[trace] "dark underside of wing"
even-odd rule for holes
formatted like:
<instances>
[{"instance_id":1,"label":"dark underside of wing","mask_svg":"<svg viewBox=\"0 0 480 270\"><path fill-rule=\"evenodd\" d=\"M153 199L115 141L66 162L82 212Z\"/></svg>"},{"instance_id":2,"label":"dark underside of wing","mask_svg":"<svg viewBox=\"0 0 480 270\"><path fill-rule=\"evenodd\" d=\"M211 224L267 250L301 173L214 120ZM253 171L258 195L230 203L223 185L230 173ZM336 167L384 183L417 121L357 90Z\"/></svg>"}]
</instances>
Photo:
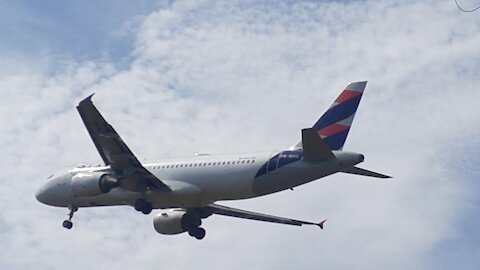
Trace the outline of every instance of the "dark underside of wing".
<instances>
[{"instance_id":1,"label":"dark underside of wing","mask_svg":"<svg viewBox=\"0 0 480 270\"><path fill-rule=\"evenodd\" d=\"M216 204L211 204L203 208L206 211L210 213L215 214L233 217L254 220L268 222L283 224L299 226L306 225L316 225L323 229L323 226L326 221L325 219L318 223L299 220L281 217L259 213L238 209L220 205Z\"/></svg>"},{"instance_id":2,"label":"dark underside of wing","mask_svg":"<svg viewBox=\"0 0 480 270\"><path fill-rule=\"evenodd\" d=\"M116 174L121 176L125 179L138 182L145 182L145 184L164 190L170 190L170 188L159 179L145 169L115 130L103 117L92 103L91 99L92 95L81 101L77 107L79 113L105 165L109 165Z\"/></svg>"}]
</instances>

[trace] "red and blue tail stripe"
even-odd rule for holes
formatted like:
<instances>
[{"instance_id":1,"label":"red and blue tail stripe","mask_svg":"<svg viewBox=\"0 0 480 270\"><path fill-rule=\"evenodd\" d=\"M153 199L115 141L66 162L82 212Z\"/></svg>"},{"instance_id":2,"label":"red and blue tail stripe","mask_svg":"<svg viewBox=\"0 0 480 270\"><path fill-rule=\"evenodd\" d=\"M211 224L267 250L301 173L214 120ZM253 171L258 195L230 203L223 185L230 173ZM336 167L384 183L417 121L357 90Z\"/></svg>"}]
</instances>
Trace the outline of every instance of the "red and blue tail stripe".
<instances>
[{"instance_id":1,"label":"red and blue tail stripe","mask_svg":"<svg viewBox=\"0 0 480 270\"><path fill-rule=\"evenodd\" d=\"M367 82L357 82L348 84L344 91L341 93L330 107L313 126L313 127L324 140L331 150L341 150L343 147L362 96Z\"/></svg>"}]
</instances>

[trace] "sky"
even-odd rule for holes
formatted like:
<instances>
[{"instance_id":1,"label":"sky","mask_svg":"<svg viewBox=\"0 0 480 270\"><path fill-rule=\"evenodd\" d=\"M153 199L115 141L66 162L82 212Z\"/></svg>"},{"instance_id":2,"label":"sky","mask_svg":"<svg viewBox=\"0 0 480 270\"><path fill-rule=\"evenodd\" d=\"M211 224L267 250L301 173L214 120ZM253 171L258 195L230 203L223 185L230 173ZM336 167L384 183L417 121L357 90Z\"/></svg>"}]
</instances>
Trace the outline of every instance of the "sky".
<instances>
[{"instance_id":1,"label":"sky","mask_svg":"<svg viewBox=\"0 0 480 270\"><path fill-rule=\"evenodd\" d=\"M480 168L478 158L480 151L480 92L477 88L480 81L480 29L479 12L461 13L452 1L150 1L0 1L0 149L2 153L0 197L0 269L107 269L157 268L170 269L255 268L274 269L475 269L480 263ZM93 100L106 119L112 124L139 159L156 161L164 158L189 156L196 152L213 154L284 149L299 141L301 129L312 125L349 81L369 81L344 149L363 153L366 159L362 167L395 176L392 180L384 181L343 174L331 176L288 191L248 200L222 203L230 206L304 220L328 219L323 231L313 227L296 227L214 216L203 221L208 235L200 242L185 234L170 236L157 234L152 225L153 214L145 216L126 206L78 210L74 218L74 228L68 232L60 226L68 213L67 209L49 207L36 202L34 194L51 173L82 163L97 164L102 162L75 109L79 101L94 92ZM476 0L459 1L466 8L475 7Z\"/></svg>"}]
</instances>

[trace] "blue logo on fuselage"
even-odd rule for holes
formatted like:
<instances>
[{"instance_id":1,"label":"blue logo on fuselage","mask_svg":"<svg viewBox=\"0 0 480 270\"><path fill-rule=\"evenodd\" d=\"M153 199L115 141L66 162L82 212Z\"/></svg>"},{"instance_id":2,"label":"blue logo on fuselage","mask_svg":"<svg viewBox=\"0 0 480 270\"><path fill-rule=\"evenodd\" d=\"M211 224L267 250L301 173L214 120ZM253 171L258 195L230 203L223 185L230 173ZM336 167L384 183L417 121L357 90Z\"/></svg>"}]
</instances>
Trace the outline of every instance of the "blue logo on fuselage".
<instances>
[{"instance_id":1,"label":"blue logo on fuselage","mask_svg":"<svg viewBox=\"0 0 480 270\"><path fill-rule=\"evenodd\" d=\"M267 173L270 173L275 171L282 167L292 163L296 161L301 160L303 154L303 150L286 150L288 151L283 151L273 156L264 164L262 166L259 170L255 176L255 178L259 177Z\"/></svg>"}]
</instances>

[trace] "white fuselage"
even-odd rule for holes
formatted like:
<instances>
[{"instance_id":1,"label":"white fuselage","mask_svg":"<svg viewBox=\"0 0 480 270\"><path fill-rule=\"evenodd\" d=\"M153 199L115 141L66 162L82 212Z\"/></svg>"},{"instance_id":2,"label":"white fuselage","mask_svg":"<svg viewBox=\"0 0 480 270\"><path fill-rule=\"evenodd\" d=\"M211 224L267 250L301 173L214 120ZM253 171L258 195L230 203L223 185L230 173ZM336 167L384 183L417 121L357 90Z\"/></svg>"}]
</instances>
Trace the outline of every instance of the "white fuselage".
<instances>
[{"instance_id":1,"label":"white fuselage","mask_svg":"<svg viewBox=\"0 0 480 270\"><path fill-rule=\"evenodd\" d=\"M142 164L149 171L168 185L172 191L159 191L150 188L144 195L151 202L154 208L182 208L201 207L216 201L245 199L269 194L294 187L346 169L363 161L363 156L356 153L337 151L333 151L336 158L328 161L320 162L306 162L302 160L302 151L298 150L261 153L253 153L222 155L199 155L189 158ZM75 174L90 172L101 172L112 173L109 167L90 167L85 166L72 169L66 172L54 175L39 192L50 205L63 207L68 206L82 207L120 205L132 205L142 195L138 192L130 191L121 186L113 189L109 192L98 196L86 197L79 197L74 194L71 187L72 178Z\"/></svg>"}]
</instances>

